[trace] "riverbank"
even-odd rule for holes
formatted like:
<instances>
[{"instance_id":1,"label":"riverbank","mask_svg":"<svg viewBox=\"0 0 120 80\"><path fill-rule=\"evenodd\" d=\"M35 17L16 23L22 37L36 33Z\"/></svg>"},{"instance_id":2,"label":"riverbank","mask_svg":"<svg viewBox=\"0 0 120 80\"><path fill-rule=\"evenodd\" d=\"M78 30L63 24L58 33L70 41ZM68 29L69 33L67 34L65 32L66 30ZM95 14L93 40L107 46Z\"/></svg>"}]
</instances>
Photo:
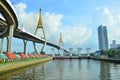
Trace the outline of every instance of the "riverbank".
<instances>
[{"instance_id":1,"label":"riverbank","mask_svg":"<svg viewBox=\"0 0 120 80\"><path fill-rule=\"evenodd\" d=\"M67 56L62 56L64 57L59 56L55 56L54 58L53 56L53 61L54 59L59 60L70 59L70 60L73 59L90 59L90 57L86 56L81 56L83 57L79 56L81 57L77 56L71 56L73 57Z\"/></svg>"},{"instance_id":2,"label":"riverbank","mask_svg":"<svg viewBox=\"0 0 120 80\"><path fill-rule=\"evenodd\" d=\"M11 72L24 68L38 64L48 61L52 60L52 58L50 57L48 58L35 58L27 60L15 62L14 62L0 63L0 75Z\"/></svg>"},{"instance_id":3,"label":"riverbank","mask_svg":"<svg viewBox=\"0 0 120 80\"><path fill-rule=\"evenodd\" d=\"M120 59L111 58L101 57L97 57L87 56L83 56L77 57L79 56L74 56L70 57L66 56L60 57L62 56L56 56L52 58L54 59L52 60L60 60L71 59L69 60L76 59L89 59L96 60L109 62L116 63L120 64Z\"/></svg>"},{"instance_id":4,"label":"riverbank","mask_svg":"<svg viewBox=\"0 0 120 80\"><path fill-rule=\"evenodd\" d=\"M90 59L103 61L111 62L120 64L120 59L107 58L103 58L95 57L90 57Z\"/></svg>"}]
</instances>

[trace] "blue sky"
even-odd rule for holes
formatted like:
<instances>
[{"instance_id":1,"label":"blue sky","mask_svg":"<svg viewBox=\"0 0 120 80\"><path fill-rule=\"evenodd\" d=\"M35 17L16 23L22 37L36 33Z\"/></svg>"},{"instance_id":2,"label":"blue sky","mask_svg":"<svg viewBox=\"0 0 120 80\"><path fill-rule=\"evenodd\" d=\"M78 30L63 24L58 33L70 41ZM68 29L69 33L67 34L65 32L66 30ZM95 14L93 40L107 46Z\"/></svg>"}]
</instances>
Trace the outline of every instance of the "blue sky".
<instances>
[{"instance_id":1,"label":"blue sky","mask_svg":"<svg viewBox=\"0 0 120 80\"><path fill-rule=\"evenodd\" d=\"M74 48L74 51L77 51L77 47L81 47L84 52L86 49L86 47L90 47L92 52L93 51L98 50L98 40L97 27L100 25L107 26L108 31L108 35L109 43L110 44L112 40L116 40L119 45L120 42L119 38L120 38L119 32L120 26L119 28L120 22L120 8L119 10L120 4L120 0L10 0L13 4L18 14L19 20L19 25L20 29L22 24L27 31L34 33L37 24L39 12L40 7L42 7L43 21L47 37L47 40L56 43L54 44L58 44L59 33L62 32L63 39L65 48L67 48L67 49L71 47ZM22 43L19 39L17 43L20 43L20 45L24 45ZM50 48L51 47L47 47L47 50L49 54ZM16 42L13 41L13 45L15 46ZM15 47L13 51L18 50L16 47ZM32 50L31 47L27 48ZM32 43L29 43L29 45L32 45ZM43 35L39 35L40 33L38 35L38 36L42 36ZM19 51L23 49L21 49L19 48Z\"/></svg>"}]
</instances>

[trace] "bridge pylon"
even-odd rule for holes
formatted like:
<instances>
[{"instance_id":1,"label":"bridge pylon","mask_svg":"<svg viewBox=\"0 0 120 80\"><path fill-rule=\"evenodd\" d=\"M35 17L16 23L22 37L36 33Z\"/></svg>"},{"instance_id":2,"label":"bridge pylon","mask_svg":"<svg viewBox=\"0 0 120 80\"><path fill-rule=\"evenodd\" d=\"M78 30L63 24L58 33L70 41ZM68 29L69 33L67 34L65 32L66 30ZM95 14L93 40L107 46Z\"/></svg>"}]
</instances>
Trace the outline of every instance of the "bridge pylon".
<instances>
[{"instance_id":1,"label":"bridge pylon","mask_svg":"<svg viewBox=\"0 0 120 80\"><path fill-rule=\"evenodd\" d=\"M46 37L43 25L42 18L42 9L40 8L39 20L37 26L36 30L35 31L35 35L37 35L38 28L39 29L41 29L43 34L43 39L44 37L45 43L43 45L42 50L41 48L41 53L45 52L46 42L47 44ZM39 54L39 53L36 47L35 42L33 42L34 48L36 53Z\"/></svg>"},{"instance_id":2,"label":"bridge pylon","mask_svg":"<svg viewBox=\"0 0 120 80\"><path fill-rule=\"evenodd\" d=\"M51 53L52 57L55 57L55 49L53 48L51 48Z\"/></svg>"},{"instance_id":3,"label":"bridge pylon","mask_svg":"<svg viewBox=\"0 0 120 80\"><path fill-rule=\"evenodd\" d=\"M64 53L64 46L62 37L62 33L60 32L59 45L60 47L59 52L62 57Z\"/></svg>"},{"instance_id":4,"label":"bridge pylon","mask_svg":"<svg viewBox=\"0 0 120 80\"><path fill-rule=\"evenodd\" d=\"M82 48L78 48L78 56L80 57L81 56L81 52Z\"/></svg>"},{"instance_id":5,"label":"bridge pylon","mask_svg":"<svg viewBox=\"0 0 120 80\"><path fill-rule=\"evenodd\" d=\"M87 54L89 58L90 55L90 49L92 48L86 48Z\"/></svg>"},{"instance_id":6,"label":"bridge pylon","mask_svg":"<svg viewBox=\"0 0 120 80\"><path fill-rule=\"evenodd\" d=\"M73 48L69 48L70 56L71 58L73 54Z\"/></svg>"}]
</instances>

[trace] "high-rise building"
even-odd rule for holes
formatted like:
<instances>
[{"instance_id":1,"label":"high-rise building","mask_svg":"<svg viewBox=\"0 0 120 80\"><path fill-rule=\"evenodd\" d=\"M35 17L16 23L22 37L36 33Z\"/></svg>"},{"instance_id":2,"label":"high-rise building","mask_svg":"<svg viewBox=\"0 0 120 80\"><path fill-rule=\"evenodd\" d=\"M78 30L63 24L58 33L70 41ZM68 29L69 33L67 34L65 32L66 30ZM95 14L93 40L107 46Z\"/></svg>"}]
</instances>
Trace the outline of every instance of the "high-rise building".
<instances>
[{"instance_id":1,"label":"high-rise building","mask_svg":"<svg viewBox=\"0 0 120 80\"><path fill-rule=\"evenodd\" d=\"M100 25L98 28L98 38L99 46L99 50L108 50L108 40L107 31L107 27L105 26Z\"/></svg>"},{"instance_id":2,"label":"high-rise building","mask_svg":"<svg viewBox=\"0 0 120 80\"><path fill-rule=\"evenodd\" d=\"M116 42L116 40L113 40L110 46L110 48L116 48L117 47Z\"/></svg>"}]
</instances>

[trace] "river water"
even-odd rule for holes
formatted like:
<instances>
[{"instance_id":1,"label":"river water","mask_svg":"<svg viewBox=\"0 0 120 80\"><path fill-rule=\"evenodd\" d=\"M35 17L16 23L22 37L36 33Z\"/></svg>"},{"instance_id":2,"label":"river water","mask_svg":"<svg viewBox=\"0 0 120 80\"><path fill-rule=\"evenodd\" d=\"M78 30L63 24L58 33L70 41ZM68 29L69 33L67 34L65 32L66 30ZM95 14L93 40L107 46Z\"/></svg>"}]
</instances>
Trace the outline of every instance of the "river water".
<instances>
[{"instance_id":1,"label":"river water","mask_svg":"<svg viewBox=\"0 0 120 80\"><path fill-rule=\"evenodd\" d=\"M55 60L43 63L39 65L35 66L31 68L18 73L16 73L13 75L8 77L4 77L0 79L7 80L120 80L120 64L116 64L112 63L104 62L93 60L81 59L83 60Z\"/></svg>"}]
</instances>

